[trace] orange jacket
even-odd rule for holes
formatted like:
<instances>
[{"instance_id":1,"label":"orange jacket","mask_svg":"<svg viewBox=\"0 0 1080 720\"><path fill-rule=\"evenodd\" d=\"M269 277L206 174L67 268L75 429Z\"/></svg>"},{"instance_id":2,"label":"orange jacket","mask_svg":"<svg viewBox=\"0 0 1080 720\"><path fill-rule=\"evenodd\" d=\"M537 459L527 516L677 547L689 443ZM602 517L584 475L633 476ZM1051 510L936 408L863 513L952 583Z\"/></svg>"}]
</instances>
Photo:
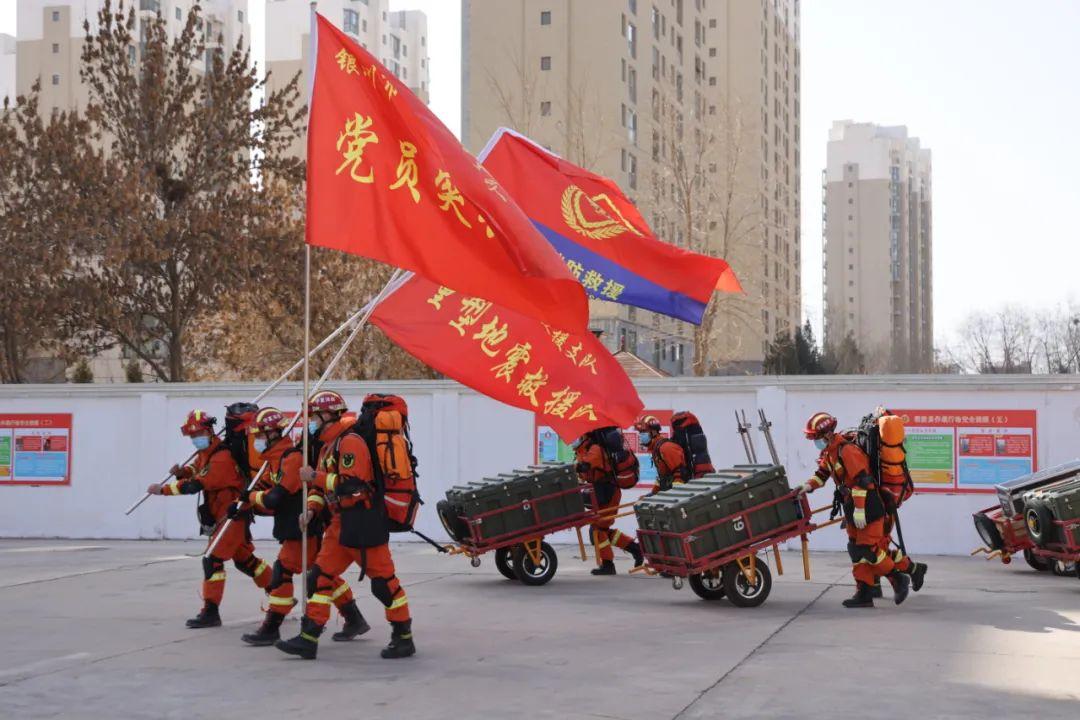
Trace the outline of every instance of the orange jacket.
<instances>
[{"instance_id":1,"label":"orange jacket","mask_svg":"<svg viewBox=\"0 0 1080 720\"><path fill-rule=\"evenodd\" d=\"M269 464L258 486L248 494L248 502L261 514L271 514L284 501L285 497L295 495L301 491L302 485L299 472L303 462L302 451L287 452L297 447L290 437L283 437L261 454L261 460Z\"/></svg>"},{"instance_id":2,"label":"orange jacket","mask_svg":"<svg viewBox=\"0 0 1080 720\"><path fill-rule=\"evenodd\" d=\"M239 499L246 484L243 476L228 450L224 447L219 437L211 438L211 443L206 449L198 451L193 461L182 468L178 477L162 486L162 495L176 495L195 494L201 491L205 493L210 512L217 521L224 517L229 506Z\"/></svg>"},{"instance_id":3,"label":"orange jacket","mask_svg":"<svg viewBox=\"0 0 1080 720\"><path fill-rule=\"evenodd\" d=\"M374 471L369 450L364 439L355 433L347 432L357 421L356 414L348 413L334 423L323 428L319 438L322 443L316 468L316 476L312 484L320 493L309 493L307 501L308 508L318 511L324 507L328 498L336 519L339 507L350 507L361 502L370 504L374 491ZM344 497L338 497L339 490Z\"/></svg>"},{"instance_id":4,"label":"orange jacket","mask_svg":"<svg viewBox=\"0 0 1080 720\"><path fill-rule=\"evenodd\" d=\"M845 439L839 434L834 434L833 438L819 456L818 468L810 482L812 488L820 488L832 477L845 496L850 498L855 509L862 509L866 507L869 492L876 493L876 484L873 477L868 456L855 444Z\"/></svg>"},{"instance_id":5,"label":"orange jacket","mask_svg":"<svg viewBox=\"0 0 1080 720\"><path fill-rule=\"evenodd\" d=\"M613 470L607 454L598 443L589 442L581 445L575 452L578 463L578 473L583 481L593 484L612 481L614 477Z\"/></svg>"},{"instance_id":6,"label":"orange jacket","mask_svg":"<svg viewBox=\"0 0 1080 720\"><path fill-rule=\"evenodd\" d=\"M685 453L678 443L662 436L657 435L650 443L647 449L651 454L659 479L665 479L670 478L673 484L686 482L686 460ZM656 482L653 487L653 493L660 489L660 483Z\"/></svg>"}]
</instances>

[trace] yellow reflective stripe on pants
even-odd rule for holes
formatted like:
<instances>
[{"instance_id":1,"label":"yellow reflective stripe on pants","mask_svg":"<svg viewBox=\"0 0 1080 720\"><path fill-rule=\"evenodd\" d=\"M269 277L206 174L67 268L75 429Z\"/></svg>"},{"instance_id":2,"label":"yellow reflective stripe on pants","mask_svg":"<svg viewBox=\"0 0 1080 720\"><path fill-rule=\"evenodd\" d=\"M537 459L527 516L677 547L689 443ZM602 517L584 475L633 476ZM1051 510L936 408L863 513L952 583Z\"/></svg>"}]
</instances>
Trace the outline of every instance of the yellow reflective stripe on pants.
<instances>
[{"instance_id":1,"label":"yellow reflective stripe on pants","mask_svg":"<svg viewBox=\"0 0 1080 720\"><path fill-rule=\"evenodd\" d=\"M616 530L611 534L610 542L617 544L622 535L621 531Z\"/></svg>"},{"instance_id":2,"label":"yellow reflective stripe on pants","mask_svg":"<svg viewBox=\"0 0 1080 720\"><path fill-rule=\"evenodd\" d=\"M856 488L851 490L852 497L866 497L868 493L868 490Z\"/></svg>"},{"instance_id":3,"label":"yellow reflective stripe on pants","mask_svg":"<svg viewBox=\"0 0 1080 720\"><path fill-rule=\"evenodd\" d=\"M330 597L332 601L335 601L344 594L350 591L350 587L347 582L342 582L341 586L336 589Z\"/></svg>"},{"instance_id":4,"label":"yellow reflective stripe on pants","mask_svg":"<svg viewBox=\"0 0 1080 720\"><path fill-rule=\"evenodd\" d=\"M394 610L402 607L408 604L408 600L407 596L403 592L400 597L394 600L388 608L388 610Z\"/></svg>"},{"instance_id":5,"label":"yellow reflective stripe on pants","mask_svg":"<svg viewBox=\"0 0 1080 720\"><path fill-rule=\"evenodd\" d=\"M318 642L318 637L301 631L300 635L302 638L311 642L316 643Z\"/></svg>"},{"instance_id":6,"label":"yellow reflective stripe on pants","mask_svg":"<svg viewBox=\"0 0 1080 720\"><path fill-rule=\"evenodd\" d=\"M309 601L310 603L330 605L332 601L330 597L321 593L317 593L312 595Z\"/></svg>"},{"instance_id":7,"label":"yellow reflective stripe on pants","mask_svg":"<svg viewBox=\"0 0 1080 720\"><path fill-rule=\"evenodd\" d=\"M261 574L265 571L269 569L269 565L264 561L260 561L259 565L256 568L253 575L257 576Z\"/></svg>"},{"instance_id":8,"label":"yellow reflective stripe on pants","mask_svg":"<svg viewBox=\"0 0 1080 720\"><path fill-rule=\"evenodd\" d=\"M208 580L210 582L223 582L226 578L226 573L223 571L219 571L212 574Z\"/></svg>"},{"instance_id":9,"label":"yellow reflective stripe on pants","mask_svg":"<svg viewBox=\"0 0 1080 720\"><path fill-rule=\"evenodd\" d=\"M598 548L602 549L610 546L610 542L606 540L597 545Z\"/></svg>"},{"instance_id":10,"label":"yellow reflective stripe on pants","mask_svg":"<svg viewBox=\"0 0 1080 720\"><path fill-rule=\"evenodd\" d=\"M269 605L291 606L295 604L295 600L291 597L279 597L271 595L269 598Z\"/></svg>"}]
</instances>

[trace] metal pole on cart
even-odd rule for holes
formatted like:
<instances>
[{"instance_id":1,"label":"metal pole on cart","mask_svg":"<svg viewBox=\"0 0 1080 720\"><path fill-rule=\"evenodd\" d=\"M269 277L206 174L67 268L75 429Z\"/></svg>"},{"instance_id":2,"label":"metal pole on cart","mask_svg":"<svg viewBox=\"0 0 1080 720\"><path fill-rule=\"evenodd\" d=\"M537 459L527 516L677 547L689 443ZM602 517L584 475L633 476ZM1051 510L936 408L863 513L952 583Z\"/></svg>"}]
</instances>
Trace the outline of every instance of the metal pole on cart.
<instances>
[{"instance_id":1,"label":"metal pole on cart","mask_svg":"<svg viewBox=\"0 0 1080 720\"><path fill-rule=\"evenodd\" d=\"M781 465L771 432L772 423L767 420L764 410L758 408L758 412L761 423L759 429L765 437L768 449L774 465Z\"/></svg>"},{"instance_id":2,"label":"metal pole on cart","mask_svg":"<svg viewBox=\"0 0 1080 720\"><path fill-rule=\"evenodd\" d=\"M747 441L747 434L739 415L739 411L735 410L736 423L737 427L737 431L740 437L748 463L754 464L751 456L751 451Z\"/></svg>"},{"instance_id":3,"label":"metal pole on cart","mask_svg":"<svg viewBox=\"0 0 1080 720\"><path fill-rule=\"evenodd\" d=\"M741 419L738 409L735 412L738 429L743 441L744 449L749 463L754 465L758 464L757 456L752 437L749 432L752 426L747 420L745 410L742 411Z\"/></svg>"}]
</instances>

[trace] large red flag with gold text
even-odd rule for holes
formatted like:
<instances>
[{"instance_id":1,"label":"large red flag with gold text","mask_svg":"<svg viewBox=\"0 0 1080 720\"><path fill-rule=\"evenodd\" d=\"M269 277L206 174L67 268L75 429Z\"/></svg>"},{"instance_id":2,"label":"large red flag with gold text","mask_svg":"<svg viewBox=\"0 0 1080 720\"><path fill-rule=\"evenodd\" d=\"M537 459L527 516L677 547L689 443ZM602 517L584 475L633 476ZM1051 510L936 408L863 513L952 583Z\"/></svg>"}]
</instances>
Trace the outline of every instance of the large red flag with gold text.
<instances>
[{"instance_id":1,"label":"large red flag with gold text","mask_svg":"<svg viewBox=\"0 0 1080 720\"><path fill-rule=\"evenodd\" d=\"M583 331L588 321L586 294L555 251L513 201L425 105L371 55L318 14L316 53L308 131L306 239L311 244L369 257L405 269L470 294L480 294L508 308L566 330Z\"/></svg>"},{"instance_id":2,"label":"large red flag with gold text","mask_svg":"<svg viewBox=\"0 0 1080 720\"><path fill-rule=\"evenodd\" d=\"M370 320L402 348L441 373L505 404L532 411L568 443L591 429L607 426L625 427L632 424L644 406L624 369L591 332L573 333L559 331L526 316L474 296L464 295L416 276L382 302L373 313Z\"/></svg>"}]
</instances>

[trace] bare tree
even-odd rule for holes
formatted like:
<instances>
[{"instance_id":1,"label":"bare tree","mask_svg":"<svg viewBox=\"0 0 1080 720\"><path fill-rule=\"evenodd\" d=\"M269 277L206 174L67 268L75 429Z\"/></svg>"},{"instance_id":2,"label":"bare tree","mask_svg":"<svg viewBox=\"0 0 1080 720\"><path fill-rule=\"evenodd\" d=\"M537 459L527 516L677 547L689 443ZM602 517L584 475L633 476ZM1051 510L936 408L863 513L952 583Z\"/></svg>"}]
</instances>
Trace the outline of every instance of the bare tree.
<instances>
[{"instance_id":1,"label":"bare tree","mask_svg":"<svg viewBox=\"0 0 1080 720\"><path fill-rule=\"evenodd\" d=\"M493 97L494 103L505 117L508 126L529 137L539 113L538 98L539 72L527 62L523 48L519 45L505 44L502 55L510 70L509 79L505 80L489 67L485 69L487 85Z\"/></svg>"}]
</instances>

